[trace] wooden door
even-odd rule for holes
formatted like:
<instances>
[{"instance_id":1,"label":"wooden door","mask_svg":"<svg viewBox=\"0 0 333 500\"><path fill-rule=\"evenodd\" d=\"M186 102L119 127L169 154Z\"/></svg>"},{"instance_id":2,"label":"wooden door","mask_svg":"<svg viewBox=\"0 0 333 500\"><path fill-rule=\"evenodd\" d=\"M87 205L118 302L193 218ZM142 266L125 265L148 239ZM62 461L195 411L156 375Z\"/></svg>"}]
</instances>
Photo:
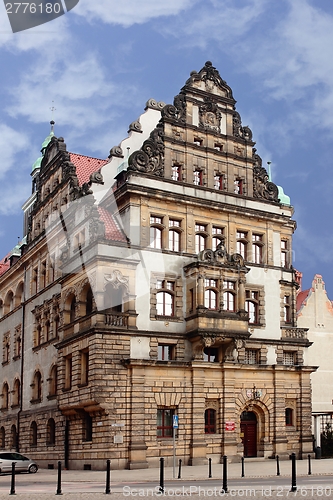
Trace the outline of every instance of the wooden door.
<instances>
[{"instance_id":1,"label":"wooden door","mask_svg":"<svg viewBox=\"0 0 333 500\"><path fill-rule=\"evenodd\" d=\"M247 415L242 414L242 417L245 416L245 418L241 418L241 432L243 436L242 438L244 446L244 457L257 457L257 422L255 414L252 412L243 412Z\"/></svg>"}]
</instances>

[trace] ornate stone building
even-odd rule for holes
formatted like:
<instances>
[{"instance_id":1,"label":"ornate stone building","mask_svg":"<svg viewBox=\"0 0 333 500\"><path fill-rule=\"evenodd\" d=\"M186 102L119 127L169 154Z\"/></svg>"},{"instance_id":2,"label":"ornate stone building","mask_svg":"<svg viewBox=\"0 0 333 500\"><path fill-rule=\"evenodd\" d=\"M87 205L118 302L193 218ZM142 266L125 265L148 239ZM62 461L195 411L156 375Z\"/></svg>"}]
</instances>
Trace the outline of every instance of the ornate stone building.
<instances>
[{"instance_id":1,"label":"ornate stone building","mask_svg":"<svg viewBox=\"0 0 333 500\"><path fill-rule=\"evenodd\" d=\"M171 106L150 99L143 114L129 126L128 137L110 151L108 160L99 160L68 152L63 139L54 137L53 127L32 170L32 194L23 207L27 238L0 262L0 329L3 346L0 427L0 446L32 455L43 466L53 466L59 458L70 468L102 468L110 458L113 468L141 468L157 465L161 455L172 463L172 416L178 415L177 456L187 464L202 464L210 457L217 463L223 454L236 461L242 456L283 457L294 451L300 457L312 452L310 375L315 368L304 363L304 355L310 345L306 329L296 327L296 283L291 263L292 237L295 227L288 197L271 181L254 146L251 129L242 125L231 90L209 61L199 72L193 71Z\"/></svg>"}]
</instances>

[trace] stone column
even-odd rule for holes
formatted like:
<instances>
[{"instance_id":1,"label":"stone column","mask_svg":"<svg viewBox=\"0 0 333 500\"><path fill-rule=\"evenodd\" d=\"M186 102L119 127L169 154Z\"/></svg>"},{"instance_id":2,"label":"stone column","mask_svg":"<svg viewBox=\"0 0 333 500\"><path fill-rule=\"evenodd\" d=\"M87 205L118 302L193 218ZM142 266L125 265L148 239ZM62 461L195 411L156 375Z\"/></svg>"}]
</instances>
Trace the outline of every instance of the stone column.
<instances>
[{"instance_id":1,"label":"stone column","mask_svg":"<svg viewBox=\"0 0 333 500\"><path fill-rule=\"evenodd\" d=\"M197 284L198 282L198 291L197 298L198 296L197 303L197 308L203 308L204 306L204 278L201 274L200 276L199 274Z\"/></svg>"},{"instance_id":2,"label":"stone column","mask_svg":"<svg viewBox=\"0 0 333 500\"><path fill-rule=\"evenodd\" d=\"M244 278L240 278L238 282L238 311L244 311L245 309L245 280Z\"/></svg>"}]
</instances>

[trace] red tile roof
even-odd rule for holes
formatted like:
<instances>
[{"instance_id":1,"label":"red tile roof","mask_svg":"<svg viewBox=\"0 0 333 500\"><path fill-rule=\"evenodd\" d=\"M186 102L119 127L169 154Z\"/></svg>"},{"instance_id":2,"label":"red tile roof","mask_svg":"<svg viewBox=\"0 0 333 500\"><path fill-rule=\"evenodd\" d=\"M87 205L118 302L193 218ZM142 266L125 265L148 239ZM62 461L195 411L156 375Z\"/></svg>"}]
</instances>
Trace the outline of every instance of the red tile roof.
<instances>
[{"instance_id":1,"label":"red tile roof","mask_svg":"<svg viewBox=\"0 0 333 500\"><path fill-rule=\"evenodd\" d=\"M127 241L126 237L122 230L119 227L115 219L106 209L102 207L98 207L99 214L101 219L105 225L105 237L110 240L123 242Z\"/></svg>"},{"instance_id":2,"label":"red tile roof","mask_svg":"<svg viewBox=\"0 0 333 500\"><path fill-rule=\"evenodd\" d=\"M7 254L0 262L0 276L2 275L9 269L10 265L9 256L11 255Z\"/></svg>"},{"instance_id":3,"label":"red tile roof","mask_svg":"<svg viewBox=\"0 0 333 500\"><path fill-rule=\"evenodd\" d=\"M296 300L296 304L297 312L299 312L303 304L305 304L311 290L312 289L308 289L298 293Z\"/></svg>"},{"instance_id":4,"label":"red tile roof","mask_svg":"<svg viewBox=\"0 0 333 500\"><path fill-rule=\"evenodd\" d=\"M73 153L70 153L70 160L75 166L80 187L81 186L90 179L90 175L95 172L100 170L103 166L109 162L109 160L105 160L77 154Z\"/></svg>"}]
</instances>

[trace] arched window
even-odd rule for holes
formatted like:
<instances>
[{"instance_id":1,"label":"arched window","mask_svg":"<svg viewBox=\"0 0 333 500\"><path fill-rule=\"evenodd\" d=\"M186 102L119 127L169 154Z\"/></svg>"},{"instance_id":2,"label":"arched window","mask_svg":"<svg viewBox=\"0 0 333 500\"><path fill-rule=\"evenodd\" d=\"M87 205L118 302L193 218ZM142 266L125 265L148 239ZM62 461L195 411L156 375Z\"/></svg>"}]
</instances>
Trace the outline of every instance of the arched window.
<instances>
[{"instance_id":1,"label":"arched window","mask_svg":"<svg viewBox=\"0 0 333 500\"><path fill-rule=\"evenodd\" d=\"M14 295L12 291L8 291L6 297L5 296L4 309L4 314L8 314L9 312L13 310L14 306Z\"/></svg>"},{"instance_id":2,"label":"arched window","mask_svg":"<svg viewBox=\"0 0 333 500\"><path fill-rule=\"evenodd\" d=\"M204 361L213 362L217 362L218 360L218 348L206 347L203 352L203 357Z\"/></svg>"},{"instance_id":3,"label":"arched window","mask_svg":"<svg viewBox=\"0 0 333 500\"><path fill-rule=\"evenodd\" d=\"M37 371L34 376L34 378L32 386L33 390L32 401L37 402L41 401L42 391L42 382L41 373L38 371Z\"/></svg>"},{"instance_id":4,"label":"arched window","mask_svg":"<svg viewBox=\"0 0 333 500\"><path fill-rule=\"evenodd\" d=\"M57 314L54 318L53 333L53 337L57 337L59 333L59 329L60 319L58 315Z\"/></svg>"},{"instance_id":5,"label":"arched window","mask_svg":"<svg viewBox=\"0 0 333 500\"><path fill-rule=\"evenodd\" d=\"M19 283L19 284L16 289L15 298L15 307L19 306L21 303L23 299L24 285L24 283L23 282Z\"/></svg>"},{"instance_id":6,"label":"arched window","mask_svg":"<svg viewBox=\"0 0 333 500\"><path fill-rule=\"evenodd\" d=\"M237 236L237 253L241 255L244 259L245 260L247 260L247 253L248 237L248 233L243 231L237 231L236 238Z\"/></svg>"},{"instance_id":7,"label":"arched window","mask_svg":"<svg viewBox=\"0 0 333 500\"><path fill-rule=\"evenodd\" d=\"M55 422L53 418L50 418L47 423L47 439L46 444L49 445L54 445L55 443Z\"/></svg>"},{"instance_id":8,"label":"arched window","mask_svg":"<svg viewBox=\"0 0 333 500\"><path fill-rule=\"evenodd\" d=\"M89 286L87 290L86 299L86 315L88 315L92 313L93 311L93 293L91 287Z\"/></svg>"},{"instance_id":9,"label":"arched window","mask_svg":"<svg viewBox=\"0 0 333 500\"><path fill-rule=\"evenodd\" d=\"M13 424L11 428L11 448L16 450L17 448L17 440L18 442L17 435L17 430L15 425Z\"/></svg>"},{"instance_id":10,"label":"arched window","mask_svg":"<svg viewBox=\"0 0 333 500\"><path fill-rule=\"evenodd\" d=\"M179 220L171 219L169 219L169 250L176 252L180 252L180 239L181 235L180 230L180 224L181 224Z\"/></svg>"},{"instance_id":11,"label":"arched window","mask_svg":"<svg viewBox=\"0 0 333 500\"><path fill-rule=\"evenodd\" d=\"M162 249L162 233L164 228L163 221L162 217L155 216L151 216L150 219L150 246L151 248Z\"/></svg>"},{"instance_id":12,"label":"arched window","mask_svg":"<svg viewBox=\"0 0 333 500\"><path fill-rule=\"evenodd\" d=\"M224 292L223 293L223 309L227 311L235 311L235 292L236 286L235 282L226 280L223 283Z\"/></svg>"},{"instance_id":13,"label":"arched window","mask_svg":"<svg viewBox=\"0 0 333 500\"><path fill-rule=\"evenodd\" d=\"M263 262L263 236L260 234L254 234L253 232L252 237L252 259L254 263L258 263L259 264Z\"/></svg>"},{"instance_id":14,"label":"arched window","mask_svg":"<svg viewBox=\"0 0 333 500\"><path fill-rule=\"evenodd\" d=\"M293 410L292 408L286 408L285 411L285 425L288 426L292 426L294 425Z\"/></svg>"},{"instance_id":15,"label":"arched window","mask_svg":"<svg viewBox=\"0 0 333 500\"><path fill-rule=\"evenodd\" d=\"M71 322L75 321L76 313L76 300L75 296L72 296L70 304L70 322Z\"/></svg>"},{"instance_id":16,"label":"arched window","mask_svg":"<svg viewBox=\"0 0 333 500\"><path fill-rule=\"evenodd\" d=\"M216 410L212 409L206 409L205 412L205 434L215 434L216 432Z\"/></svg>"},{"instance_id":17,"label":"arched window","mask_svg":"<svg viewBox=\"0 0 333 500\"><path fill-rule=\"evenodd\" d=\"M2 396L3 397L2 404L2 409L8 409L9 405L9 387L6 381L3 385Z\"/></svg>"},{"instance_id":18,"label":"arched window","mask_svg":"<svg viewBox=\"0 0 333 500\"><path fill-rule=\"evenodd\" d=\"M51 368L50 375L50 376L48 380L49 384L49 397L51 397L56 396L57 392L57 365L55 365Z\"/></svg>"},{"instance_id":19,"label":"arched window","mask_svg":"<svg viewBox=\"0 0 333 500\"><path fill-rule=\"evenodd\" d=\"M195 252L198 253L202 251L206 248L206 244L208 235L207 230L207 225L205 224L201 224L197 223L196 225L195 223Z\"/></svg>"},{"instance_id":20,"label":"arched window","mask_svg":"<svg viewBox=\"0 0 333 500\"><path fill-rule=\"evenodd\" d=\"M122 285L114 286L111 282L106 285L104 296L104 309L108 309L115 313L119 312L123 312L123 304L124 288Z\"/></svg>"},{"instance_id":21,"label":"arched window","mask_svg":"<svg viewBox=\"0 0 333 500\"><path fill-rule=\"evenodd\" d=\"M31 424L30 429L30 444L32 447L36 447L37 445L37 425L35 421L34 420Z\"/></svg>"},{"instance_id":22,"label":"arched window","mask_svg":"<svg viewBox=\"0 0 333 500\"><path fill-rule=\"evenodd\" d=\"M259 308L258 297L258 292L256 291L248 291L247 289L246 294L245 308L249 315L249 323L254 324L258 324L259 322L259 316L258 312Z\"/></svg>"},{"instance_id":23,"label":"arched window","mask_svg":"<svg viewBox=\"0 0 333 500\"><path fill-rule=\"evenodd\" d=\"M45 341L48 342L46 341L50 340L50 322L48 318L45 322Z\"/></svg>"},{"instance_id":24,"label":"arched window","mask_svg":"<svg viewBox=\"0 0 333 500\"><path fill-rule=\"evenodd\" d=\"M19 379L16 379L14 383L13 398L12 406L19 406L20 402L20 383Z\"/></svg>"},{"instance_id":25,"label":"arched window","mask_svg":"<svg viewBox=\"0 0 333 500\"><path fill-rule=\"evenodd\" d=\"M2 426L0 429L0 448L3 449L5 448L5 428Z\"/></svg>"},{"instance_id":26,"label":"arched window","mask_svg":"<svg viewBox=\"0 0 333 500\"><path fill-rule=\"evenodd\" d=\"M156 295L156 308L158 316L174 316L174 282L165 280L157 280L156 287L158 291Z\"/></svg>"},{"instance_id":27,"label":"arched window","mask_svg":"<svg viewBox=\"0 0 333 500\"><path fill-rule=\"evenodd\" d=\"M215 310L218 309L218 297L217 284L217 280L215 279L205 279L205 307L209 309Z\"/></svg>"}]
</instances>

